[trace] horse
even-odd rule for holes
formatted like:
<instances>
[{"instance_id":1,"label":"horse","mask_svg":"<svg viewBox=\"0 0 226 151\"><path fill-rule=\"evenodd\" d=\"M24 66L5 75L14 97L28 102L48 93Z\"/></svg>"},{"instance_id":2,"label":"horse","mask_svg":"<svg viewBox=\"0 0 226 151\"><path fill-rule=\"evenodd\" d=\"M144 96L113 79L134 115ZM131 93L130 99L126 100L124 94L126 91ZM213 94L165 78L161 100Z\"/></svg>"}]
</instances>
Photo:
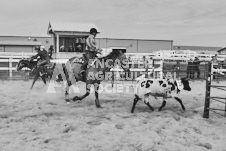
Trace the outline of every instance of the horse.
<instances>
[{"instance_id":1,"label":"horse","mask_svg":"<svg viewBox=\"0 0 226 151\"><path fill-rule=\"evenodd\" d=\"M34 78L31 86L30 89L32 89L36 81L39 77L42 77L41 78L45 85L46 83L46 78L52 78L53 72L54 70L57 71L58 75L58 79L55 81L59 82L63 80L62 79L60 72L60 67L59 67L60 65L55 63L51 63L44 66L45 72L46 70L46 74L45 76L41 76L40 75L39 70L37 70L36 66L38 61L30 61L30 59L21 59L16 66L15 72L16 70L17 72L21 70L22 68L26 67L30 69L34 75L35 76Z\"/></svg>"},{"instance_id":2,"label":"horse","mask_svg":"<svg viewBox=\"0 0 226 151\"><path fill-rule=\"evenodd\" d=\"M22 70L22 69L26 67L30 69L32 72L35 66L36 68L37 62L38 61L31 61L28 59L23 58L23 59L20 60L17 64L15 68L15 71L18 72ZM41 77L41 78L44 83L45 85L46 83L45 77ZM34 74L33 71L32 73Z\"/></svg>"},{"instance_id":3,"label":"horse","mask_svg":"<svg viewBox=\"0 0 226 151\"><path fill-rule=\"evenodd\" d=\"M125 73L130 73L129 67L126 56L122 50L115 50L106 56L100 58L96 58L94 63L93 61L91 65L90 64L90 60L88 66L86 70L83 74L83 76L79 75L81 69L80 68L82 64L82 62L78 62L79 58L75 57L69 59L66 63L66 65L64 69L67 82L65 90L65 100L67 104L70 104L69 93L68 95L69 89L72 84L71 80L75 80L75 82L80 81L85 82L86 84L86 92L84 95L80 96L75 96L73 97L73 101L82 100L90 94L90 91L91 85L94 85L95 93L95 104L97 108L101 108L101 106L99 102L99 98L98 91L100 82L103 81L106 76L106 73L113 73L109 70L114 67L115 63L119 63L122 68L124 69ZM103 78L90 78L91 75L96 75L100 73L101 74ZM100 63L104 63L101 66Z\"/></svg>"}]
</instances>

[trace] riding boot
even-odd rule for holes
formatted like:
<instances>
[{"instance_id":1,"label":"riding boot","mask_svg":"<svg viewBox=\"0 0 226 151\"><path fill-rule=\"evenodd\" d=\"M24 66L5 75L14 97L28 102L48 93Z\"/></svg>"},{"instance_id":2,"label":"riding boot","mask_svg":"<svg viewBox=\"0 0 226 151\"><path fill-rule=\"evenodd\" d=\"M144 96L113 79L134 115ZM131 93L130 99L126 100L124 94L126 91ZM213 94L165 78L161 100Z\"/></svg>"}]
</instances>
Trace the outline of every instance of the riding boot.
<instances>
[{"instance_id":1,"label":"riding boot","mask_svg":"<svg viewBox=\"0 0 226 151\"><path fill-rule=\"evenodd\" d=\"M40 72L40 76L44 76L45 75L44 68L42 66L38 69L41 69L39 70Z\"/></svg>"}]
</instances>

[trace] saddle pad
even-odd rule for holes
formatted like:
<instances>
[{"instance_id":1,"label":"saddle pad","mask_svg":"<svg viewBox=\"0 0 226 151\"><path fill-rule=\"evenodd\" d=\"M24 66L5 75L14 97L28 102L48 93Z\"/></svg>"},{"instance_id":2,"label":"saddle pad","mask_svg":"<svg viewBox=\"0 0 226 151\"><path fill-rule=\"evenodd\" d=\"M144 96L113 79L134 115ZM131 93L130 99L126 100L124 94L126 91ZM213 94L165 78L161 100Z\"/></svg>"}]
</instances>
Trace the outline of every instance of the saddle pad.
<instances>
[{"instance_id":1,"label":"saddle pad","mask_svg":"<svg viewBox=\"0 0 226 151\"><path fill-rule=\"evenodd\" d=\"M72 63L80 63L80 64L84 63L83 57L79 58L74 58L72 61Z\"/></svg>"}]
</instances>

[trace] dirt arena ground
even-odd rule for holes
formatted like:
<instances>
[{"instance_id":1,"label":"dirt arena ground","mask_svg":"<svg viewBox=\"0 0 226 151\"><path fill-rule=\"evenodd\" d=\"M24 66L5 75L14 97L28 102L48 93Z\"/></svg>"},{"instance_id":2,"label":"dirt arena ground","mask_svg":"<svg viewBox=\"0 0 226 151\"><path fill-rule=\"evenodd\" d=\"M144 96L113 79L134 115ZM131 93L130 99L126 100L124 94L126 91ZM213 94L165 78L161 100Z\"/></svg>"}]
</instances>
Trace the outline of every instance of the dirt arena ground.
<instances>
[{"instance_id":1,"label":"dirt arena ground","mask_svg":"<svg viewBox=\"0 0 226 151\"><path fill-rule=\"evenodd\" d=\"M93 93L83 101L73 102L68 106L64 100L64 91L63 86L55 89L56 93L49 89L49 85L45 85L40 81L37 82L32 90L29 90L32 81L0 81L0 151L81 151L148 151L204 151L208 150L219 151L226 151L226 119L213 113L210 113L210 119L202 119L205 91L205 81L191 81L192 92L182 92L180 96L187 110L183 112L179 103L172 99L168 100L166 106L161 112L157 112L157 109L162 103L161 99L153 100L151 104L155 107L155 111L151 112L143 102L138 102L137 106L134 113L130 113L133 99L133 92L125 93L125 91L116 93L115 92L109 93L103 91L100 95L100 102L103 108L97 109L94 101L95 97ZM226 97L226 93L219 90L212 90L212 95L217 96ZM81 93L85 92L85 85L82 83L78 83L79 89ZM212 106L224 109L224 105L214 102L210 105ZM76 94L71 93L70 97ZM220 85L226 85L225 82Z\"/></svg>"}]
</instances>

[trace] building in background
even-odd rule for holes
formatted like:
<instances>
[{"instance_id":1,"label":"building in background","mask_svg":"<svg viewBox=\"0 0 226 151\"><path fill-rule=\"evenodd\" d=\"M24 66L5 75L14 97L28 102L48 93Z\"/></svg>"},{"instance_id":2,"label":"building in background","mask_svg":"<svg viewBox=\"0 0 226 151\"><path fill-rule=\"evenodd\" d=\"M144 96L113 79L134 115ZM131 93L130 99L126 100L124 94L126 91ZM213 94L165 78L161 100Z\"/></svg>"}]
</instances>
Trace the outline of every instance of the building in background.
<instances>
[{"instance_id":1,"label":"building in background","mask_svg":"<svg viewBox=\"0 0 226 151\"><path fill-rule=\"evenodd\" d=\"M172 47L174 48L172 49L177 50L190 50L194 51L199 54L217 54L217 51L223 48L221 47L216 47L200 46L188 46L176 45Z\"/></svg>"},{"instance_id":2,"label":"building in background","mask_svg":"<svg viewBox=\"0 0 226 151\"><path fill-rule=\"evenodd\" d=\"M47 34L51 35L53 44L57 53L60 52L84 52L85 48L85 43L86 39L89 35L89 33L91 28L96 28L99 34L100 32L100 31L98 27L93 23L74 23L56 22L52 22L50 21L48 28Z\"/></svg>"},{"instance_id":3,"label":"building in background","mask_svg":"<svg viewBox=\"0 0 226 151\"><path fill-rule=\"evenodd\" d=\"M219 55L226 55L226 47L225 47L221 49L220 49L217 51Z\"/></svg>"},{"instance_id":4,"label":"building in background","mask_svg":"<svg viewBox=\"0 0 226 151\"><path fill-rule=\"evenodd\" d=\"M0 41L0 52L33 52L35 47L35 46L39 46L43 44L41 42L25 41Z\"/></svg>"},{"instance_id":5,"label":"building in background","mask_svg":"<svg viewBox=\"0 0 226 151\"><path fill-rule=\"evenodd\" d=\"M32 52L34 51L34 47L39 45L43 45L48 49L52 43L52 40L50 36L46 35L35 36L27 35L13 35L10 34L6 35L0 35L0 52Z\"/></svg>"},{"instance_id":6,"label":"building in background","mask_svg":"<svg viewBox=\"0 0 226 151\"><path fill-rule=\"evenodd\" d=\"M173 46L173 40L153 40L135 39L122 39L104 38L98 38L96 39L97 43L97 46L100 48L118 47L124 47L127 49L127 53L151 53L155 51L162 50L172 50Z\"/></svg>"},{"instance_id":7,"label":"building in background","mask_svg":"<svg viewBox=\"0 0 226 151\"><path fill-rule=\"evenodd\" d=\"M40 36L36 35L0 35L0 52L19 52L17 51L26 52L34 52L33 47L36 45L44 45L47 50L53 44L56 55L68 54L65 57L71 56L69 52L75 52L79 54L84 51L86 46L85 43L86 38L89 36L89 32L91 28L96 28L100 34L99 28L93 23L79 23L75 22L71 23L59 22L54 22L50 21L48 27L47 34L45 34ZM124 47L125 47L128 53L152 53L161 50L189 50L194 51L197 53L213 54L217 54L218 50L221 54L225 51L220 47L193 46L173 45L173 40L159 40L137 39L127 39L105 38L98 38L99 36L98 34L96 39L98 48Z\"/></svg>"}]
</instances>

